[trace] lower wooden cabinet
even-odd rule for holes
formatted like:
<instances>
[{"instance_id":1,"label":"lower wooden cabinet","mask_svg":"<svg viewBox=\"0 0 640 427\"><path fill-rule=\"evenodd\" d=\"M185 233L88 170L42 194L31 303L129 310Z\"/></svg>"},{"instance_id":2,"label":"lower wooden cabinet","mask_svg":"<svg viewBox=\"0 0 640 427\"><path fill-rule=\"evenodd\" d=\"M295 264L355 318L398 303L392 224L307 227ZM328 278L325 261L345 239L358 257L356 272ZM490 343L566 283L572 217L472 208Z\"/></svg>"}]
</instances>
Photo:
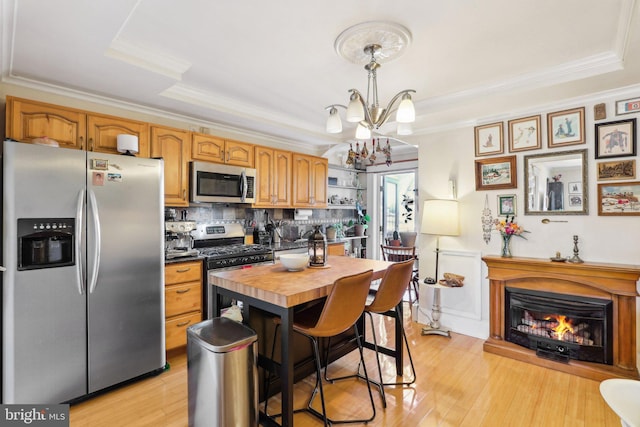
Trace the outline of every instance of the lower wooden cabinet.
<instances>
[{"instance_id":1,"label":"lower wooden cabinet","mask_svg":"<svg viewBox=\"0 0 640 427\"><path fill-rule=\"evenodd\" d=\"M186 345L187 341L186 329L202 320L202 261L190 261L186 262L167 264L165 268L165 328L166 350L171 350Z\"/></svg>"},{"instance_id":2,"label":"lower wooden cabinet","mask_svg":"<svg viewBox=\"0 0 640 427\"><path fill-rule=\"evenodd\" d=\"M344 256L345 254L345 244L343 243L330 243L332 244L328 244L328 248L327 251L329 256Z\"/></svg>"}]
</instances>

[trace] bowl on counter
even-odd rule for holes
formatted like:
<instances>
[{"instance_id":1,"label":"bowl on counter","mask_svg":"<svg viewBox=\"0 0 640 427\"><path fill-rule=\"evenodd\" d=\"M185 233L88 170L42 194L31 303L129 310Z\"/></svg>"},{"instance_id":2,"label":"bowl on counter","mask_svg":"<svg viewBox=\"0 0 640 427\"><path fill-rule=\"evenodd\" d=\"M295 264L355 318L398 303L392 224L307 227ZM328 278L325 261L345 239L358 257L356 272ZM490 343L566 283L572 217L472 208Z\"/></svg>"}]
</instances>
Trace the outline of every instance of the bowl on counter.
<instances>
[{"instance_id":1,"label":"bowl on counter","mask_svg":"<svg viewBox=\"0 0 640 427\"><path fill-rule=\"evenodd\" d=\"M290 271L300 271L305 269L308 265L309 259L309 255L306 253L293 253L289 254L284 254L280 255L280 261L285 268Z\"/></svg>"}]
</instances>

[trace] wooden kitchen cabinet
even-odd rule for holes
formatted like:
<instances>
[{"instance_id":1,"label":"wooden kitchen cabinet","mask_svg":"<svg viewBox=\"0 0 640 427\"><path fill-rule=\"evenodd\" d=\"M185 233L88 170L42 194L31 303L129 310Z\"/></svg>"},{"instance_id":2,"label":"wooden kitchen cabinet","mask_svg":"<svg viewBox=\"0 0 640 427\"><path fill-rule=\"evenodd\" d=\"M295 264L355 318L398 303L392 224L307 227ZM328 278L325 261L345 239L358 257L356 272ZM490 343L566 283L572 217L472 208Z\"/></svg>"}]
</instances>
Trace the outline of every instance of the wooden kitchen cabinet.
<instances>
[{"instance_id":1,"label":"wooden kitchen cabinet","mask_svg":"<svg viewBox=\"0 0 640 427\"><path fill-rule=\"evenodd\" d=\"M175 207L189 207L189 131L157 126L151 126L151 157L160 157L164 159L164 183L165 205Z\"/></svg>"},{"instance_id":2,"label":"wooden kitchen cabinet","mask_svg":"<svg viewBox=\"0 0 640 427\"><path fill-rule=\"evenodd\" d=\"M149 129L149 124L142 122L119 118L101 115L92 114L87 116L87 135L88 151L116 154L122 154L117 151L117 135L122 134L136 135L138 138L139 152L136 156L150 158Z\"/></svg>"},{"instance_id":3,"label":"wooden kitchen cabinet","mask_svg":"<svg viewBox=\"0 0 640 427\"><path fill-rule=\"evenodd\" d=\"M31 142L36 138L47 137L58 142L60 147L115 154L120 154L117 150L117 134L130 134L138 136L139 142L139 157L150 157L149 146L149 127L147 123L116 117L98 114L86 111L8 96L6 108L6 137L25 142Z\"/></svg>"},{"instance_id":4,"label":"wooden kitchen cabinet","mask_svg":"<svg viewBox=\"0 0 640 427\"><path fill-rule=\"evenodd\" d=\"M34 139L46 136L58 142L60 147L80 149L85 149L86 143L86 114L78 110L70 109L53 105L11 97L7 97L6 104L6 137L25 142L30 142Z\"/></svg>"},{"instance_id":5,"label":"wooden kitchen cabinet","mask_svg":"<svg viewBox=\"0 0 640 427\"><path fill-rule=\"evenodd\" d=\"M249 143L224 139L210 135L193 133L191 144L191 159L198 160L254 168L254 145Z\"/></svg>"},{"instance_id":6,"label":"wooden kitchen cabinet","mask_svg":"<svg viewBox=\"0 0 640 427\"><path fill-rule=\"evenodd\" d=\"M279 207L283 208L291 206L291 179L292 157L291 152L278 150L267 147L255 146L255 165L257 172L257 181L256 200L255 207Z\"/></svg>"},{"instance_id":7,"label":"wooden kitchen cabinet","mask_svg":"<svg viewBox=\"0 0 640 427\"><path fill-rule=\"evenodd\" d=\"M292 193L292 203L293 207L323 208L327 208L327 188L328 166L328 159L309 155L294 153L292 157L293 162L292 169L293 190Z\"/></svg>"},{"instance_id":8,"label":"wooden kitchen cabinet","mask_svg":"<svg viewBox=\"0 0 640 427\"><path fill-rule=\"evenodd\" d=\"M201 321L202 317L202 261L190 261L165 265L165 327L166 351L186 345L187 341L186 329L190 326Z\"/></svg>"},{"instance_id":9,"label":"wooden kitchen cabinet","mask_svg":"<svg viewBox=\"0 0 640 427\"><path fill-rule=\"evenodd\" d=\"M329 256L344 256L345 254L345 244L343 243L329 243L328 245L327 252Z\"/></svg>"}]
</instances>

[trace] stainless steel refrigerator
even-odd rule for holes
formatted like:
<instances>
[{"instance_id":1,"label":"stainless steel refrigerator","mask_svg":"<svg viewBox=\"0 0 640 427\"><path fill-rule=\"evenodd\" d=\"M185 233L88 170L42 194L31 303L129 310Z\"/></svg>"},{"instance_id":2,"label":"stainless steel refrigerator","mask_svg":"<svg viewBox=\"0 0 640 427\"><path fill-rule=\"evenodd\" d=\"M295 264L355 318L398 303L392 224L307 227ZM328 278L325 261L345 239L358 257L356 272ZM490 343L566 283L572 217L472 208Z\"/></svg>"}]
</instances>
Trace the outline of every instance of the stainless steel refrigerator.
<instances>
[{"instance_id":1,"label":"stainless steel refrigerator","mask_svg":"<svg viewBox=\"0 0 640 427\"><path fill-rule=\"evenodd\" d=\"M31 404L68 402L144 374L160 371L165 365L164 337L163 166L161 160L107 154L5 141L2 155L3 225L2 263L8 269L2 274L2 402Z\"/></svg>"}]
</instances>

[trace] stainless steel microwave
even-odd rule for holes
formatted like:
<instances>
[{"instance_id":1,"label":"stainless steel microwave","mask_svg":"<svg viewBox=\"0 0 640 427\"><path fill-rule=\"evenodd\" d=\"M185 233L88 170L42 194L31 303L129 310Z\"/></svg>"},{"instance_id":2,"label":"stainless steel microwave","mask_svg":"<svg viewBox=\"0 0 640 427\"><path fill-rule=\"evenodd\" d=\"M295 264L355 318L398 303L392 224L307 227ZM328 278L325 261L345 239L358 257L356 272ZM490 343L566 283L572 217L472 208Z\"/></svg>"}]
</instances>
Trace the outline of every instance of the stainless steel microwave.
<instances>
[{"instance_id":1,"label":"stainless steel microwave","mask_svg":"<svg viewBox=\"0 0 640 427\"><path fill-rule=\"evenodd\" d=\"M254 203L256 194L256 170L251 168L204 162L193 161L190 165L190 182L191 194L190 201L197 203L205 202L240 203Z\"/></svg>"}]
</instances>

